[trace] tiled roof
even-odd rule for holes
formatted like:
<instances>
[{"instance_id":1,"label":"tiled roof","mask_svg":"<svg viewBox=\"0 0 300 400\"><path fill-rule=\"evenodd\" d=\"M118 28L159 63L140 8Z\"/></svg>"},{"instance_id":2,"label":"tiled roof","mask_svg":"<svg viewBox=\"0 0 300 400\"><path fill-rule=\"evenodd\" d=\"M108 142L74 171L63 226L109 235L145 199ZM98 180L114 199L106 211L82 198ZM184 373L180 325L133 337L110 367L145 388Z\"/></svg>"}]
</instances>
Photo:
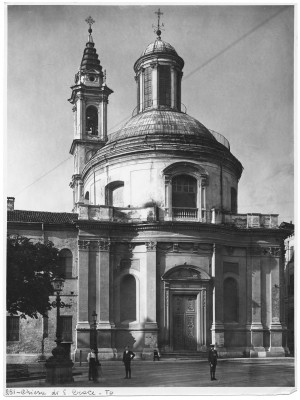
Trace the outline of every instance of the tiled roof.
<instances>
[{"instance_id":1,"label":"tiled roof","mask_svg":"<svg viewBox=\"0 0 300 400\"><path fill-rule=\"evenodd\" d=\"M7 211L7 222L38 222L58 224L62 224L71 223L78 220L78 214L73 213L55 212L45 212L35 211L17 210L12 211Z\"/></svg>"},{"instance_id":2,"label":"tiled roof","mask_svg":"<svg viewBox=\"0 0 300 400\"><path fill-rule=\"evenodd\" d=\"M128 137L148 135L155 134L155 133L194 135L208 138L212 140L216 140L209 130L207 128L194 118L184 113L172 111L163 111L155 109L156 110L145 111L133 117L118 131L110 135L109 138L108 143Z\"/></svg>"},{"instance_id":3,"label":"tiled roof","mask_svg":"<svg viewBox=\"0 0 300 400\"><path fill-rule=\"evenodd\" d=\"M177 54L173 46L172 46L168 43L164 41L159 38L157 38L154 42L149 44L146 48L142 54L142 56L145 55L155 53L170 53L176 55L178 55Z\"/></svg>"}]
</instances>

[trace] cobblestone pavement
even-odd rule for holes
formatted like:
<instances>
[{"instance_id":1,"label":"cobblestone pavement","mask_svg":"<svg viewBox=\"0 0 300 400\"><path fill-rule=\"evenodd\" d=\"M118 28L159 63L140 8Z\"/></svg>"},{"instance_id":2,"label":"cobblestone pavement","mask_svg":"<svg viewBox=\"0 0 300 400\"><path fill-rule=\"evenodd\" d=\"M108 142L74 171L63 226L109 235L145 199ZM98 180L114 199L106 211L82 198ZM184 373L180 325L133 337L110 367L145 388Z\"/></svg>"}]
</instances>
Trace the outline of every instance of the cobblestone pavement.
<instances>
[{"instance_id":1,"label":"cobblestone pavement","mask_svg":"<svg viewBox=\"0 0 300 400\"><path fill-rule=\"evenodd\" d=\"M278 359L270 358L268 359L220 359L218 363L216 374L217 381L211 381L210 376L208 362L205 360L197 361L181 360L155 362L134 360L132 363L132 379L124 379L124 367L121 361L107 362L102 362L103 377L97 382L90 382L88 379L86 366L81 367L75 366L74 371L83 373L74 377L74 383L66 385L64 387L83 388L89 388L95 390L102 388L143 388L148 387L156 388L169 387L176 388L194 388L194 392L197 387L204 387L216 390L216 392L225 393L224 387L234 388L243 387L258 388L269 387L278 388L277 393L280 388L284 388L283 393L290 393L295 384L294 359L290 358ZM8 383L6 388L12 388L47 387L44 379L42 380ZM198 390L198 394L202 394L202 391ZM176 389L174 394L180 393ZM148 389L144 391L148 394Z\"/></svg>"}]
</instances>

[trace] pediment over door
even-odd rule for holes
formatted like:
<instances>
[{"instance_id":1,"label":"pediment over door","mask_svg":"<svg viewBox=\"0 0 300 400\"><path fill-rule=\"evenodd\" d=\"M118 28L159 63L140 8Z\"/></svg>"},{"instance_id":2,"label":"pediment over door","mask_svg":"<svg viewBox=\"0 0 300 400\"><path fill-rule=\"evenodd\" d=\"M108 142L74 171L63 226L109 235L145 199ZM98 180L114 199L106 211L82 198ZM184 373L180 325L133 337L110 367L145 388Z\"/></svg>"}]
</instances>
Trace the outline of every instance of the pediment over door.
<instances>
[{"instance_id":1,"label":"pediment over door","mask_svg":"<svg viewBox=\"0 0 300 400\"><path fill-rule=\"evenodd\" d=\"M188 265L181 265L183 266L178 266L173 268L165 273L162 277L163 280L189 280L193 281L197 280L206 281L210 280L211 278L207 272L201 269L194 266Z\"/></svg>"}]
</instances>

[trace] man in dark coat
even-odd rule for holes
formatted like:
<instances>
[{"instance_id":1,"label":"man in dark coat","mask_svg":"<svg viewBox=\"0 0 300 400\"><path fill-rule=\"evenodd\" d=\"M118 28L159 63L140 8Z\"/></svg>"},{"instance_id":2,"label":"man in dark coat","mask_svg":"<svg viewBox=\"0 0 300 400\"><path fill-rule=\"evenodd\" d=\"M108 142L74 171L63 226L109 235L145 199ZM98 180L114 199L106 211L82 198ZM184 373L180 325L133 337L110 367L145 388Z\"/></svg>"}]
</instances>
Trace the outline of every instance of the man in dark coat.
<instances>
[{"instance_id":1,"label":"man in dark coat","mask_svg":"<svg viewBox=\"0 0 300 400\"><path fill-rule=\"evenodd\" d=\"M131 361L135 356L135 355L131 350L130 351L128 346L126 346L123 355L123 362L125 366L126 377L125 375L124 379L131 379Z\"/></svg>"},{"instance_id":2,"label":"man in dark coat","mask_svg":"<svg viewBox=\"0 0 300 400\"><path fill-rule=\"evenodd\" d=\"M211 380L216 380L215 375L216 368L217 364L218 355L214 344L211 344L210 347L208 355L208 359L210 367L210 372Z\"/></svg>"}]
</instances>

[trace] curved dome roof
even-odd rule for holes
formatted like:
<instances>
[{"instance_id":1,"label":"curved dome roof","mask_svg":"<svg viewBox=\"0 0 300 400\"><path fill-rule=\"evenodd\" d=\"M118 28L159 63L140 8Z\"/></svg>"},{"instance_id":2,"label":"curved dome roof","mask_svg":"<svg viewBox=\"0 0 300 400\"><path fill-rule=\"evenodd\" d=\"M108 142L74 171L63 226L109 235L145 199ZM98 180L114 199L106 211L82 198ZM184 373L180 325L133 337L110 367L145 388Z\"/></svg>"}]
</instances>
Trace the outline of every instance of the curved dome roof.
<instances>
[{"instance_id":1,"label":"curved dome roof","mask_svg":"<svg viewBox=\"0 0 300 400\"><path fill-rule=\"evenodd\" d=\"M115 141L129 137L148 135L159 133L177 135L175 134L186 135L194 135L207 138L216 141L215 137L211 133L207 128L194 118L184 113L167 110L161 110L154 109L142 112L133 117L118 131L109 136L107 144Z\"/></svg>"},{"instance_id":2,"label":"curved dome roof","mask_svg":"<svg viewBox=\"0 0 300 400\"><path fill-rule=\"evenodd\" d=\"M157 38L154 42L149 44L144 51L141 56L142 56L154 53L170 53L176 55L177 55L177 53L173 46L172 46L168 43L164 41L159 38Z\"/></svg>"}]
</instances>

